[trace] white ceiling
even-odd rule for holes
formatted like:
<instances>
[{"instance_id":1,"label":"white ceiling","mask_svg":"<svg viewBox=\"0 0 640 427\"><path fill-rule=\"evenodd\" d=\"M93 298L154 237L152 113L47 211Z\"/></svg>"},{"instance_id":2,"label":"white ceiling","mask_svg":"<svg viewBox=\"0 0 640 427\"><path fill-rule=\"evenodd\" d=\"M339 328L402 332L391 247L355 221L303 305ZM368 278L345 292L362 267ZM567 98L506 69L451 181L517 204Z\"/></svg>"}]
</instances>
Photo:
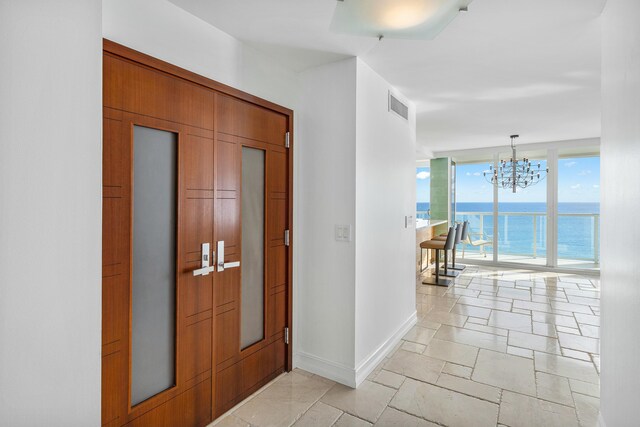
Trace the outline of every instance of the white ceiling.
<instances>
[{"instance_id":1,"label":"white ceiling","mask_svg":"<svg viewBox=\"0 0 640 427\"><path fill-rule=\"evenodd\" d=\"M509 134L520 133L520 143L566 140L600 136L600 16L606 0L474 0L466 13L462 13L433 41L377 39L331 33L329 29L336 0L170 0L175 4L237 38L271 55L284 65L297 71L350 56L359 56L408 98L417 103L419 151L436 151L509 145Z\"/></svg>"}]
</instances>

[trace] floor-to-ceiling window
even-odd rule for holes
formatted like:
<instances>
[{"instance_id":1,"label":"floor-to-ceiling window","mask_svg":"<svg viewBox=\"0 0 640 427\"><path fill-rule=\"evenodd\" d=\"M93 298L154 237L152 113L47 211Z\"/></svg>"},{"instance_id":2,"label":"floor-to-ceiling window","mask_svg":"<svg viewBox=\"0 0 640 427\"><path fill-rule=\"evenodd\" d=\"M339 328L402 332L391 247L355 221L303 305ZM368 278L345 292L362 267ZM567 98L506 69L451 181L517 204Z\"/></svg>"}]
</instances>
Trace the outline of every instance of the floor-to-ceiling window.
<instances>
[{"instance_id":1,"label":"floor-to-ceiling window","mask_svg":"<svg viewBox=\"0 0 640 427\"><path fill-rule=\"evenodd\" d=\"M430 189L430 169L427 163L421 163L417 165L416 174L416 192L417 190L416 199L417 203L416 208L416 218L421 219L429 219Z\"/></svg>"},{"instance_id":2,"label":"floor-to-ceiling window","mask_svg":"<svg viewBox=\"0 0 640 427\"><path fill-rule=\"evenodd\" d=\"M506 264L533 265L555 267L566 269L599 269L599 242L600 238L599 197L600 163L598 146L585 147L549 144L550 147L518 150L517 157L531 159L532 166L537 171L539 165L544 179L532 186L517 188L515 192L487 182L485 175L491 177L491 169L499 164L500 159L510 159L510 153L502 152L488 157L486 153L481 154L485 160L481 162L474 159L473 155L465 152L462 161L458 157L456 187L456 221L470 221L471 234L457 254L465 259ZM548 167L550 171L547 177L544 172Z\"/></svg>"},{"instance_id":3,"label":"floor-to-ceiling window","mask_svg":"<svg viewBox=\"0 0 640 427\"><path fill-rule=\"evenodd\" d=\"M517 262L531 264L547 265L547 188L545 180L526 188L516 187L514 192L512 187L503 188L499 185L497 193L498 205L497 258L499 262ZM529 159L535 171L539 167L542 172L548 168L544 153L517 153L519 158L525 157ZM506 153L499 158L510 158Z\"/></svg>"},{"instance_id":4,"label":"floor-to-ceiling window","mask_svg":"<svg viewBox=\"0 0 640 427\"><path fill-rule=\"evenodd\" d=\"M458 162L456 173L456 221L469 221L469 229L468 238L462 242L462 249L459 253L461 257L468 259L474 259L493 260L494 217L493 210L493 189L491 184L485 180L484 173L489 167L488 162L474 163L466 163Z\"/></svg>"},{"instance_id":5,"label":"floor-to-ceiling window","mask_svg":"<svg viewBox=\"0 0 640 427\"><path fill-rule=\"evenodd\" d=\"M565 155L560 154L558 162L558 184L557 257L558 266L581 268L597 268L599 264L600 204L600 157L596 155L585 156Z\"/></svg>"}]
</instances>

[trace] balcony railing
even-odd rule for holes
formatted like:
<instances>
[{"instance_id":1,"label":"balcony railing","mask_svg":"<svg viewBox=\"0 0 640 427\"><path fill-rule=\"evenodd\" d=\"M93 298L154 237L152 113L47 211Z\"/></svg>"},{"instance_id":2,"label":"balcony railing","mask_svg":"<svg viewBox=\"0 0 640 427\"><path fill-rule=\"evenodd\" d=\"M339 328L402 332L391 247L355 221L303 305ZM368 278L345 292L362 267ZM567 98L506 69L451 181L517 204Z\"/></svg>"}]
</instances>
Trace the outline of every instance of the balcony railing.
<instances>
[{"instance_id":1,"label":"balcony railing","mask_svg":"<svg viewBox=\"0 0 640 427\"><path fill-rule=\"evenodd\" d=\"M520 261L533 260L547 257L547 240L546 236L547 224L547 213L498 212L498 257L509 256ZM587 213L559 213L558 217L557 256L559 260L588 261L599 265L600 227L600 215ZM456 212L456 221L469 221L473 235L472 239L479 239L488 240L495 243L494 234L493 212ZM486 248L494 243L481 246L465 245L465 252L484 254L488 252ZM415 217L419 218L427 218L427 212L419 211Z\"/></svg>"}]
</instances>

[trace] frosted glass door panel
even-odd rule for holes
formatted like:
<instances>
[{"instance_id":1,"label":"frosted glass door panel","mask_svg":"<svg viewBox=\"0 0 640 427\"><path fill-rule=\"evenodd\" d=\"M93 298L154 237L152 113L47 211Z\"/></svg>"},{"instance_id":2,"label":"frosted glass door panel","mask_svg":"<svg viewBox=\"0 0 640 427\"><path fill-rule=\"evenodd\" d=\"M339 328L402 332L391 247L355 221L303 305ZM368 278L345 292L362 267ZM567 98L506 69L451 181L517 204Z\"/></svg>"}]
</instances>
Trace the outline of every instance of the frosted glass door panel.
<instances>
[{"instance_id":1,"label":"frosted glass door panel","mask_svg":"<svg viewBox=\"0 0 640 427\"><path fill-rule=\"evenodd\" d=\"M134 126L133 229L132 307L131 404L135 405L175 385L176 238L177 134L139 126Z\"/></svg>"},{"instance_id":2,"label":"frosted glass door panel","mask_svg":"<svg viewBox=\"0 0 640 427\"><path fill-rule=\"evenodd\" d=\"M242 270L241 325L241 345L243 349L263 339L264 335L264 253L265 177L265 156L264 151L243 146L242 151L242 259L241 266Z\"/></svg>"}]
</instances>

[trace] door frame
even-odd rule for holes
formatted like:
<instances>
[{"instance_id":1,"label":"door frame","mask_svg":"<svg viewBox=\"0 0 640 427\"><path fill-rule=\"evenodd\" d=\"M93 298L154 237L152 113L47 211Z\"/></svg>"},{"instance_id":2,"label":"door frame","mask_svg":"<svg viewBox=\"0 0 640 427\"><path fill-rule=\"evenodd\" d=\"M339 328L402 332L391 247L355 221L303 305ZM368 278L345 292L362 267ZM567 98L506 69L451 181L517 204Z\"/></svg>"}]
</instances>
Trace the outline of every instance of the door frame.
<instances>
[{"instance_id":1,"label":"door frame","mask_svg":"<svg viewBox=\"0 0 640 427\"><path fill-rule=\"evenodd\" d=\"M294 237L293 233L294 223L293 219L294 189L293 177L294 145L294 111L274 103L218 82L119 44L107 39L103 39L103 53L150 69L156 70L229 96L242 100L286 116L287 120L286 129L289 134L289 141L287 165L288 183L288 220L290 236L289 245L287 253L287 297L287 326L289 330L289 342L285 356L286 357L285 368L288 372L292 369L293 351L293 255Z\"/></svg>"}]
</instances>

